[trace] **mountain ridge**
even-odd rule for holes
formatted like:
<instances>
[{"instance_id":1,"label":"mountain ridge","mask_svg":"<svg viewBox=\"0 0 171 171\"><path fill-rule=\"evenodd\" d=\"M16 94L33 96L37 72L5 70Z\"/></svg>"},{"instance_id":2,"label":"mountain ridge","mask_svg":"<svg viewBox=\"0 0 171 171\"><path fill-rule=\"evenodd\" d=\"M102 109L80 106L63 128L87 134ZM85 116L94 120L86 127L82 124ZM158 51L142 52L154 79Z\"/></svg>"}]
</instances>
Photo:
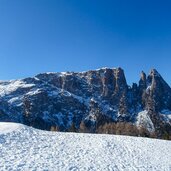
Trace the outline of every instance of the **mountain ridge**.
<instances>
[{"instance_id":1,"label":"mountain ridge","mask_svg":"<svg viewBox=\"0 0 171 171\"><path fill-rule=\"evenodd\" d=\"M156 137L161 138L165 137L170 138L171 132L170 126L171 124L170 118L171 114L171 88L157 71L158 70L152 68L148 76L142 70L140 77L139 83L133 83L131 87L127 83L124 71L121 67L115 68L109 68L105 67L95 70L90 70L86 72L53 72L41 73L33 77L22 79L0 82L0 121L4 121L8 120L23 123L37 128L49 130L72 131L95 132L104 132L104 128L109 133L109 125L121 128L121 133L128 127L135 128L135 135L142 135L138 131L144 129L144 134L151 137L151 133L155 133Z\"/></svg>"},{"instance_id":2,"label":"mountain ridge","mask_svg":"<svg viewBox=\"0 0 171 171\"><path fill-rule=\"evenodd\" d=\"M40 72L37 74L32 74L30 75L32 76L28 75L24 77L11 79L4 79L0 80L0 82L6 82L18 80L22 80L26 78L33 78L37 76L37 75L44 74L57 74L64 73L62 74L69 73L85 73L89 71L97 71L103 69L115 69L119 68L123 69L123 68L119 66L117 67L109 67L105 66L107 67L101 67L100 69L100 67L96 69L89 69L81 71L74 71L70 70L64 71L54 71L56 72L50 71L45 72ZM142 72L143 73L146 75L149 75L152 70L156 70L158 74L159 73L161 75L156 68L153 68L149 69L149 72L146 72L143 70L142 69L139 73L140 77ZM139 81L138 79L133 81L130 80L126 82L130 82L128 84L128 86L132 86L132 84L136 83L136 85ZM169 86L170 88L171 86L171 84L167 82L167 83ZM129 74L125 74L125 76L127 75Z\"/></svg>"}]
</instances>

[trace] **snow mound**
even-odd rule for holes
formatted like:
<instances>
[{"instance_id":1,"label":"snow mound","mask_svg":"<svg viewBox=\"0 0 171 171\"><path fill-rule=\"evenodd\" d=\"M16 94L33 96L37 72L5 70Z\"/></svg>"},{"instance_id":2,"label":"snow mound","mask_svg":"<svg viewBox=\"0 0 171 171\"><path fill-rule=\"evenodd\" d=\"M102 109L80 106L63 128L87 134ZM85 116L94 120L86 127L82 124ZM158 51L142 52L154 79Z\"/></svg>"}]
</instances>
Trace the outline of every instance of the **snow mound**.
<instances>
[{"instance_id":1,"label":"snow mound","mask_svg":"<svg viewBox=\"0 0 171 171\"><path fill-rule=\"evenodd\" d=\"M3 134L5 134L16 130L22 127L24 127L20 124L16 123L0 122L0 135Z\"/></svg>"},{"instance_id":2,"label":"snow mound","mask_svg":"<svg viewBox=\"0 0 171 171\"><path fill-rule=\"evenodd\" d=\"M137 170L142 171L148 170L169 171L171 170L171 141L149 139L145 138L122 136L110 135L88 134L67 133L51 132L39 130L19 124L9 123L0 123L0 170L22 170L26 171L31 170L69 170L73 171L80 170L101 170L105 171L109 170L122 171L133 171Z\"/></svg>"}]
</instances>

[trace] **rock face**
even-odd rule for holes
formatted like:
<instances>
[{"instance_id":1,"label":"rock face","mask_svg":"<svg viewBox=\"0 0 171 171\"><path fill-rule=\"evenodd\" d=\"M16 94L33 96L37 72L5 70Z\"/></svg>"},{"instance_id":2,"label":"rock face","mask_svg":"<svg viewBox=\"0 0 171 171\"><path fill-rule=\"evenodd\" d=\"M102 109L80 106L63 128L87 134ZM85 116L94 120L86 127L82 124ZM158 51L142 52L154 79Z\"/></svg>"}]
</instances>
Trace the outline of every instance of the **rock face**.
<instances>
[{"instance_id":1,"label":"rock face","mask_svg":"<svg viewBox=\"0 0 171 171\"><path fill-rule=\"evenodd\" d=\"M80 130L80 125L85 127L85 129L91 132L96 132L99 127L107 123L116 123L121 122L134 124L138 129L142 127L150 132L155 132L159 138L165 133L170 136L171 134L171 89L158 72L153 68L148 76L142 71L138 86L135 82L130 88L127 84L123 69L119 68L102 68L100 69L77 73L73 72L57 73L45 73L37 75L32 78L28 78L20 80L8 81L0 81L0 121L12 121L19 122L38 128L48 130L52 129L63 131L75 130L76 131Z\"/></svg>"}]
</instances>

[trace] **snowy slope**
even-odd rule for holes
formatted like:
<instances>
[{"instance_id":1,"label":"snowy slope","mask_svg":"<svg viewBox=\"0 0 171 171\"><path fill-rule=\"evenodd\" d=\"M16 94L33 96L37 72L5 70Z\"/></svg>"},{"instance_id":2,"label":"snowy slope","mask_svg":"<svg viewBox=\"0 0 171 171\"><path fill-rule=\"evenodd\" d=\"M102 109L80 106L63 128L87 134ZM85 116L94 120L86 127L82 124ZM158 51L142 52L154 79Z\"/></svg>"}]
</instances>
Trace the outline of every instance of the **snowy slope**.
<instances>
[{"instance_id":1,"label":"snowy slope","mask_svg":"<svg viewBox=\"0 0 171 171\"><path fill-rule=\"evenodd\" d=\"M33 170L70 170L74 171L79 170L116 170L123 171L121 170L132 171L136 170L143 171L150 170L167 171L171 171L171 141L158 140L142 138L122 136L91 134L62 133L42 131L19 124L9 123L4 123L0 122L0 170L26 170L24 171Z\"/></svg>"},{"instance_id":2,"label":"snowy slope","mask_svg":"<svg viewBox=\"0 0 171 171\"><path fill-rule=\"evenodd\" d=\"M1 122L0 123L0 135L3 134L4 134L15 131L17 129L19 129L23 126L21 124L15 123Z\"/></svg>"},{"instance_id":3,"label":"snowy slope","mask_svg":"<svg viewBox=\"0 0 171 171\"><path fill-rule=\"evenodd\" d=\"M138 113L137 118L137 119L136 123L137 127L145 126L146 129L150 132L154 132L155 131L153 123L150 118L148 114L148 111L146 110L143 111Z\"/></svg>"}]
</instances>

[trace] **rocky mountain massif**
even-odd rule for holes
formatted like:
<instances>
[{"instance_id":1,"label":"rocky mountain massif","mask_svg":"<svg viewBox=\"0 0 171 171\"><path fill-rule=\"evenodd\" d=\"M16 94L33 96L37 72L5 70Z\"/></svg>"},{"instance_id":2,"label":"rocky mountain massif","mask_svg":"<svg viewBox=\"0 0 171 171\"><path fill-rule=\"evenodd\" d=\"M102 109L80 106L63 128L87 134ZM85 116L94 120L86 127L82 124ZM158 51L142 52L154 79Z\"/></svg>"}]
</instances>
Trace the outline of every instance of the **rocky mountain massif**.
<instances>
[{"instance_id":1,"label":"rocky mountain massif","mask_svg":"<svg viewBox=\"0 0 171 171\"><path fill-rule=\"evenodd\" d=\"M0 121L9 121L22 123L27 125L46 130L69 131L84 132L121 134L132 135L154 137L167 139L171 139L171 89L158 72L154 69L151 70L148 76L142 71L140 79L139 84L133 83L132 87L127 84L123 69L119 68L101 68L101 69L78 73L74 72L50 73L45 73L34 76L36 77L9 81L0 81Z\"/></svg>"}]
</instances>

